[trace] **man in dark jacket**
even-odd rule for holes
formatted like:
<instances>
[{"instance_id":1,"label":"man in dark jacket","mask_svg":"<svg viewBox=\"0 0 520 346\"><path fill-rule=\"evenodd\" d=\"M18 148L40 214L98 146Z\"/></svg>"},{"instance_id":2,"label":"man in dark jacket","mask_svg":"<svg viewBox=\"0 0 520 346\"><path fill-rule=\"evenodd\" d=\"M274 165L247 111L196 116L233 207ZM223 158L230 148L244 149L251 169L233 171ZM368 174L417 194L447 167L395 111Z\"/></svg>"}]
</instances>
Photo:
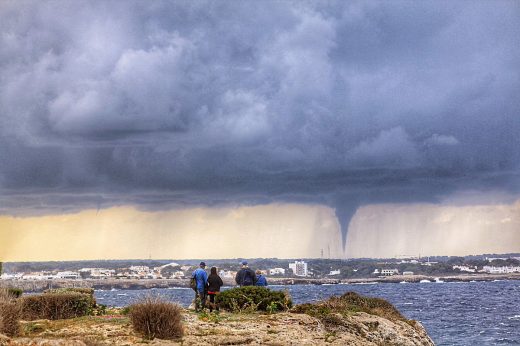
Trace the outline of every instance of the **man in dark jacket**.
<instances>
[{"instance_id":1,"label":"man in dark jacket","mask_svg":"<svg viewBox=\"0 0 520 346\"><path fill-rule=\"evenodd\" d=\"M237 272L235 279L237 285L242 286L254 286L256 282L256 276L254 271L248 267L247 262L248 261L244 261L240 264L242 264L242 268Z\"/></svg>"}]
</instances>

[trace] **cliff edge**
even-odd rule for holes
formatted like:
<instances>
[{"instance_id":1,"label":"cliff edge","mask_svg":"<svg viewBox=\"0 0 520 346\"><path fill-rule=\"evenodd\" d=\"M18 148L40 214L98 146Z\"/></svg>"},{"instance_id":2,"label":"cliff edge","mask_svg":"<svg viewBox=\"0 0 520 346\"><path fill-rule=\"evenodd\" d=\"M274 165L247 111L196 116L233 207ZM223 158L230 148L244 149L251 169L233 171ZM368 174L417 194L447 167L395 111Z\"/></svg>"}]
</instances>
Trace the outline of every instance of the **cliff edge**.
<instances>
[{"instance_id":1,"label":"cliff edge","mask_svg":"<svg viewBox=\"0 0 520 346\"><path fill-rule=\"evenodd\" d=\"M182 318L183 322L184 336L177 340L145 340L133 330L129 317L116 310L105 316L88 316L72 319L52 321L48 320L22 321L20 336L11 338L0 335L0 345L34 345L45 346L68 345L133 345L141 343L156 345L355 345L363 346L370 345L411 345L434 345L423 326L419 322L406 319L389 303L382 299L365 297L349 292L340 297L334 297L322 302L298 305L287 312L271 313L233 313L229 312L196 314L194 311L184 310Z\"/></svg>"}]
</instances>

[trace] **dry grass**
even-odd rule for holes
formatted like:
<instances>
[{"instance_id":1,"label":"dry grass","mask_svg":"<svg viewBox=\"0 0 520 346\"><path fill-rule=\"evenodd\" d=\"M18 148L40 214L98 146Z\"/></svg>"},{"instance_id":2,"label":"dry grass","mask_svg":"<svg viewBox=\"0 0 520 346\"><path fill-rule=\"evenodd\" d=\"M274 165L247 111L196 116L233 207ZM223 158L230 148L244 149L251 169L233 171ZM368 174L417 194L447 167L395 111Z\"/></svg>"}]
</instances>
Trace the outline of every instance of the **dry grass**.
<instances>
[{"instance_id":1,"label":"dry grass","mask_svg":"<svg viewBox=\"0 0 520 346\"><path fill-rule=\"evenodd\" d=\"M174 339L182 337L184 333L182 323L182 308L176 304L169 302L158 296L146 296L136 303L130 306L130 320L135 331L143 335L148 339L152 339L156 338L163 339Z\"/></svg>"},{"instance_id":2,"label":"dry grass","mask_svg":"<svg viewBox=\"0 0 520 346\"><path fill-rule=\"evenodd\" d=\"M20 330L20 323L21 311L20 306L14 298L8 291L4 289L0 289L0 333L4 334L8 336L15 336L19 334Z\"/></svg>"}]
</instances>

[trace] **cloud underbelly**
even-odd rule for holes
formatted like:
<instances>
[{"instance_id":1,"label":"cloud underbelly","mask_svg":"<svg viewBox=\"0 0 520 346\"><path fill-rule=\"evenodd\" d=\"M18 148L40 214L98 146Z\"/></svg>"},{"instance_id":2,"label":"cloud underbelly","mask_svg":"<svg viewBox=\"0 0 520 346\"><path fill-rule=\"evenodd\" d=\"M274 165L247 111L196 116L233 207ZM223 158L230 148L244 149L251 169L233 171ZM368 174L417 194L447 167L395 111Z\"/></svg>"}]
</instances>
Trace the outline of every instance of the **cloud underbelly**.
<instances>
[{"instance_id":1,"label":"cloud underbelly","mask_svg":"<svg viewBox=\"0 0 520 346\"><path fill-rule=\"evenodd\" d=\"M130 207L112 208L98 211L89 210L74 214L22 218L0 217L0 252L4 260L40 260L146 258L211 258L262 257L301 258L322 256L336 258L342 258L341 232L332 208L316 205L288 204L271 204L251 207L197 208L156 212L140 211Z\"/></svg>"}]
</instances>

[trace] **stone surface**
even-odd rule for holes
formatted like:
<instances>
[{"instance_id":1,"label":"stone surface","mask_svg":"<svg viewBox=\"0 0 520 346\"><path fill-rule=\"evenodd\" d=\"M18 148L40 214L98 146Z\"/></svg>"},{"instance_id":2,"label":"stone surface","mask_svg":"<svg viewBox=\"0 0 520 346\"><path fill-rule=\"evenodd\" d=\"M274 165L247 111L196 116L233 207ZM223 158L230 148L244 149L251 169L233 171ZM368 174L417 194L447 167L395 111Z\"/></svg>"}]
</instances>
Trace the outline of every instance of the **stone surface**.
<instances>
[{"instance_id":1,"label":"stone surface","mask_svg":"<svg viewBox=\"0 0 520 346\"><path fill-rule=\"evenodd\" d=\"M424 329L418 322L414 325L401 321L391 321L377 316L361 313L346 317L341 317L341 323L332 330L327 328L317 319L304 314L289 313L265 314L236 314L228 313L200 315L186 311L184 317L185 336L180 340L144 340L132 330L129 319L124 316L111 316L91 317L68 320L54 321L43 320L21 323L25 335L15 338L0 337L0 345L27 345L50 346L73 345L132 345L144 342L153 345L204 345L351 345L357 346L374 345L434 345Z\"/></svg>"}]
</instances>

